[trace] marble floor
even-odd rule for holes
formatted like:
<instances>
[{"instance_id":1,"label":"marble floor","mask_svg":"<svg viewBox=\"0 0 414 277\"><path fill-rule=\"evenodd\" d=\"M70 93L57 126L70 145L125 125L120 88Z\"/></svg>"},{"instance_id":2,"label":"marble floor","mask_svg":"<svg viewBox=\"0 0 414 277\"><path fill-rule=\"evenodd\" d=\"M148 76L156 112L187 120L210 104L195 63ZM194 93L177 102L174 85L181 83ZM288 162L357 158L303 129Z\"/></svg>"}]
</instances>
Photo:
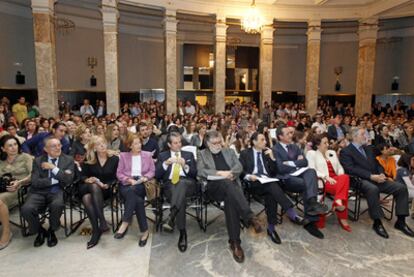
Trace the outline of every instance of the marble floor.
<instances>
[{"instance_id":1,"label":"marble floor","mask_svg":"<svg viewBox=\"0 0 414 277\"><path fill-rule=\"evenodd\" d=\"M0 265L2 276L157 276L290 276L414 276L414 240L393 229L393 222L383 222L390 235L390 239L386 240L379 237L373 231L367 214L363 215L358 223L352 223L353 233L347 233L340 228L334 216L329 217L324 229L325 239L321 240L312 237L301 227L284 220L283 224L278 226L278 232L282 239L282 245L275 245L264 235L256 235L250 230L242 230L242 245L245 251L246 259L244 264L239 264L234 261L228 248L223 212L213 209L209 212L211 216L219 216L217 220L207 229L206 233L202 232L195 221L189 218L188 223L189 247L186 253L180 253L177 248L178 233L158 233L151 235L146 247L142 248L138 247L138 233L135 221L123 240L115 240L110 233L104 234L98 246L86 251L86 243L90 237L80 235L79 231L66 239L62 229L57 233L59 242L55 248L49 248L45 245L39 248L32 247L34 237L22 238L19 229L13 226L14 237L10 246L0 252ZM408 223L414 227L414 220L407 219ZM260 207L252 204L253 210L258 211ZM16 219L18 215L14 210L11 217ZM81 227L86 227L90 224L86 222Z\"/></svg>"}]
</instances>

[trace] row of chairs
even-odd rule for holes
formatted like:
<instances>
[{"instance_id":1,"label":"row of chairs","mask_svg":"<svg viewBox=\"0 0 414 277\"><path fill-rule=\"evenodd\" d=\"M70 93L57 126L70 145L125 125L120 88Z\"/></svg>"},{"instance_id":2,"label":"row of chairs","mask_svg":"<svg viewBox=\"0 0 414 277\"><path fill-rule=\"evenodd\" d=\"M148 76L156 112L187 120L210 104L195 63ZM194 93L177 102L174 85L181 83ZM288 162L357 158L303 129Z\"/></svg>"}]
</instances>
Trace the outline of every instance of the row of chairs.
<instances>
[{"instance_id":1,"label":"row of chairs","mask_svg":"<svg viewBox=\"0 0 414 277\"><path fill-rule=\"evenodd\" d=\"M198 179L198 191L192 196L187 198L187 208L186 212L189 217L196 220L201 230L206 232L208 226L214 223L220 215L214 217L208 220L208 206L214 207L220 210L224 210L224 203L210 200L206 196L206 182ZM64 189L64 196L65 208L63 212L63 221L62 226L67 237L74 233L83 223L87 219L87 215L82 205L81 200L77 188L77 182L69 186ZM154 225L157 232L162 230L162 225L164 221L164 212L170 208L170 206L165 197L162 183L161 184L160 195L155 199L151 201L146 201L145 206L147 211L147 217ZM124 202L118 188L119 182L115 182L110 185L110 198L105 201L105 209L109 208L111 212L111 221L112 231L116 232L121 223L121 218L124 208ZM353 221L358 221L361 215L367 212L369 208L361 209L361 202L363 198L361 187L362 182L360 178L351 176L351 190L349 195L351 200L348 206L349 218ZM27 225L20 212L25 200L30 186L24 186L19 189L18 196L19 222L15 222L11 221L11 223L21 228L23 236L29 236ZM262 214L265 210L263 196L252 193L250 182L242 180L242 185L244 193L250 205L254 201L262 206L260 210L256 215ZM387 200L391 199L391 206L382 205L386 220L392 220L394 211L394 199L390 193L382 199ZM303 213L303 199L299 193L286 193L297 209ZM282 224L284 212L279 204L277 207L278 224ZM322 180L319 190L323 200L330 196L325 193L325 184ZM40 218L43 222L48 216L48 211L41 211ZM241 222L241 227L244 227ZM283 182L281 184L283 188Z\"/></svg>"}]
</instances>

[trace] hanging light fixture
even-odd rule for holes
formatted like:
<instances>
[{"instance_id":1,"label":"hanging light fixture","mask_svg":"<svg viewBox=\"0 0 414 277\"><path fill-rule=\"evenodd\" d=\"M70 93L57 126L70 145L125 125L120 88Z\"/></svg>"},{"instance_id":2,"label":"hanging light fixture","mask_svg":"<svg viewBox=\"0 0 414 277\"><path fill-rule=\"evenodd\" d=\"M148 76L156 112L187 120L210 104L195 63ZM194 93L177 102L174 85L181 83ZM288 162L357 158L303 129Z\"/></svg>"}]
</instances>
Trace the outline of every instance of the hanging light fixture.
<instances>
[{"instance_id":1,"label":"hanging light fixture","mask_svg":"<svg viewBox=\"0 0 414 277\"><path fill-rule=\"evenodd\" d=\"M247 33L251 34L255 34L260 32L263 25L263 20L259 11L256 7L255 0L252 0L252 3L249 9L242 20L241 21L241 28Z\"/></svg>"}]
</instances>

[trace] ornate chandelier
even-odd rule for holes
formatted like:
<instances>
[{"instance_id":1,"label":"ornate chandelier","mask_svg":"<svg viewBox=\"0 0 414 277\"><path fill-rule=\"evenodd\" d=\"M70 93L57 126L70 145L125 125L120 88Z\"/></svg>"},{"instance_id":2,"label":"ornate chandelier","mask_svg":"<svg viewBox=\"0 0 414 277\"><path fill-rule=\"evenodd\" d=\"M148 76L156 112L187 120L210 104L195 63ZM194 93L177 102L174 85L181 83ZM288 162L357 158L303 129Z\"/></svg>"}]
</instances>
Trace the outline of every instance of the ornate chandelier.
<instances>
[{"instance_id":1,"label":"ornate chandelier","mask_svg":"<svg viewBox=\"0 0 414 277\"><path fill-rule=\"evenodd\" d=\"M251 34L255 34L260 32L263 25L263 20L259 11L256 7L255 0L252 0L252 3L249 9L242 20L241 21L241 28L247 33Z\"/></svg>"}]
</instances>

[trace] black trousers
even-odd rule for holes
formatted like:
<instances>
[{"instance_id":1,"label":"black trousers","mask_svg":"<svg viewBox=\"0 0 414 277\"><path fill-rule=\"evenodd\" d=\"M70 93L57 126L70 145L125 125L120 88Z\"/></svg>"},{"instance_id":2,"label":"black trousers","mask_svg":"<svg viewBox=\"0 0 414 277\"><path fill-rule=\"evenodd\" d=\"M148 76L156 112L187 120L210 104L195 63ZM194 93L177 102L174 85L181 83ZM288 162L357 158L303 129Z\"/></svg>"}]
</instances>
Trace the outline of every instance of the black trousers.
<instances>
[{"instance_id":1,"label":"black trousers","mask_svg":"<svg viewBox=\"0 0 414 277\"><path fill-rule=\"evenodd\" d=\"M288 191L298 193L302 193L303 197L305 216L309 221L318 221L319 217L317 216L311 216L307 215L306 211L309 206L309 200L312 198L317 197L318 193L318 181L315 169L309 169L298 176L291 176L287 179L284 180L284 189Z\"/></svg>"},{"instance_id":2,"label":"black trousers","mask_svg":"<svg viewBox=\"0 0 414 277\"><path fill-rule=\"evenodd\" d=\"M121 195L125 202L125 208L124 213L122 217L122 221L126 222L131 223L134 211L136 215L139 227L141 232L144 232L148 230L148 226L147 221L145 207L145 197L146 193L145 189L144 184L138 184L133 186L129 185L120 185L119 187Z\"/></svg>"},{"instance_id":3,"label":"black trousers","mask_svg":"<svg viewBox=\"0 0 414 277\"><path fill-rule=\"evenodd\" d=\"M361 191L367 199L369 211L370 216L373 220L382 218L384 216L383 211L380 206L380 193L393 194L395 199L396 207L395 212L397 216L409 216L408 190L405 184L402 184L397 182L389 181L382 183L375 183L371 181L363 180L362 182Z\"/></svg>"},{"instance_id":4,"label":"black trousers","mask_svg":"<svg viewBox=\"0 0 414 277\"><path fill-rule=\"evenodd\" d=\"M63 193L64 192L60 191L56 193L44 192L40 193L34 192L30 193L26 201L21 210L21 213L24 219L28 222L29 226L29 232L32 234L38 233L41 229L41 226L39 218L39 213L45 212L48 207L49 211L49 218L50 230L55 231L59 230L60 224L60 218L62 214L64 207Z\"/></svg>"},{"instance_id":5,"label":"black trousers","mask_svg":"<svg viewBox=\"0 0 414 277\"><path fill-rule=\"evenodd\" d=\"M283 191L277 182L273 182L264 184L262 184L258 181L250 182L251 188L252 193L264 198L265 202L265 208L267 219L269 224L277 224L277 204L279 203L283 210L287 211L289 208L293 207L293 203L288 199Z\"/></svg>"},{"instance_id":6,"label":"black trousers","mask_svg":"<svg viewBox=\"0 0 414 277\"><path fill-rule=\"evenodd\" d=\"M178 230L184 230L186 227L186 197L194 196L198 189L197 184L195 180L190 178L181 177L178 183L174 185L169 181L165 183L163 189L168 201L171 205L171 208L177 208L176 222Z\"/></svg>"},{"instance_id":7,"label":"black trousers","mask_svg":"<svg viewBox=\"0 0 414 277\"><path fill-rule=\"evenodd\" d=\"M253 214L245 197L242 190L236 181L227 180L227 179L225 180L213 181L209 181L207 185L206 196L210 199L214 201L224 201L224 208L226 225L229 236L229 241L241 242L240 237L240 220L241 218L246 225L253 216Z\"/></svg>"}]
</instances>

